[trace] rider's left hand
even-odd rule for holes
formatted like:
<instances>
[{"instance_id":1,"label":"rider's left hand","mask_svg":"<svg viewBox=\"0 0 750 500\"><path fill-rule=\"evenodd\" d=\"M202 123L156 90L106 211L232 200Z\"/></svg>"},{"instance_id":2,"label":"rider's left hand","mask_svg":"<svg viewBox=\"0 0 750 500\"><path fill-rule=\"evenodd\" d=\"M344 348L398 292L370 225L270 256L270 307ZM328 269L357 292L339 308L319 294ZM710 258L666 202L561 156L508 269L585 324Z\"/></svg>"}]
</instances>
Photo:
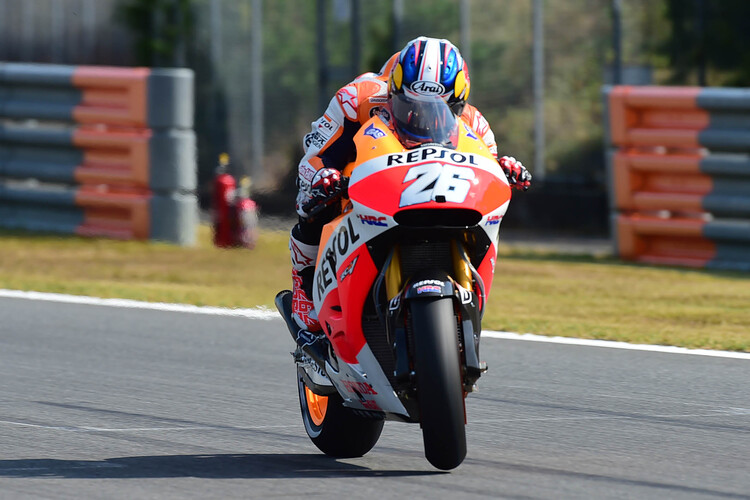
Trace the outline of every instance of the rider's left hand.
<instances>
[{"instance_id":1,"label":"rider's left hand","mask_svg":"<svg viewBox=\"0 0 750 500\"><path fill-rule=\"evenodd\" d=\"M525 191L530 187L532 176L521 162L510 156L504 156L497 160L505 173L511 186L513 188Z\"/></svg>"}]
</instances>

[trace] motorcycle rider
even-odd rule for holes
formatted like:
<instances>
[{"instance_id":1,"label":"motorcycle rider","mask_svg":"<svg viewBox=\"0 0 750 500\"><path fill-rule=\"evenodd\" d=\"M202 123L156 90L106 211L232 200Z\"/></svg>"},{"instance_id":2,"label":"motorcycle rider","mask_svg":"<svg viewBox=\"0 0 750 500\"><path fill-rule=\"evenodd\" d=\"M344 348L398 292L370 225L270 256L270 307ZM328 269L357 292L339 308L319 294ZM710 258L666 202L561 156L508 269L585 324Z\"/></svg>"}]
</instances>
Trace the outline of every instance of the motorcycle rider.
<instances>
[{"instance_id":1,"label":"motorcycle rider","mask_svg":"<svg viewBox=\"0 0 750 500\"><path fill-rule=\"evenodd\" d=\"M398 134L399 127L392 115L392 97L404 93L404 89L420 92L419 85L438 90L455 115L465 122L485 143L493 155L497 158L497 146L494 135L486 119L475 107L467 103L470 87L468 69L457 48L449 40L420 37L409 42L400 53L393 54L378 73L364 73L338 91L329 104L323 116L312 123L312 130L304 138L304 155L298 166L298 193L296 204L299 221L292 229L289 242L292 264L293 292L293 316L301 328L315 333L321 330L311 297L315 262L323 226L335 218L340 210L335 196L342 188L341 170L355 158L356 153L353 138L360 127L377 113ZM513 188L526 190L530 186L531 176L521 162L512 157L504 156L497 159ZM408 137L399 137L406 147L416 147L419 143L409 143Z\"/></svg>"}]
</instances>

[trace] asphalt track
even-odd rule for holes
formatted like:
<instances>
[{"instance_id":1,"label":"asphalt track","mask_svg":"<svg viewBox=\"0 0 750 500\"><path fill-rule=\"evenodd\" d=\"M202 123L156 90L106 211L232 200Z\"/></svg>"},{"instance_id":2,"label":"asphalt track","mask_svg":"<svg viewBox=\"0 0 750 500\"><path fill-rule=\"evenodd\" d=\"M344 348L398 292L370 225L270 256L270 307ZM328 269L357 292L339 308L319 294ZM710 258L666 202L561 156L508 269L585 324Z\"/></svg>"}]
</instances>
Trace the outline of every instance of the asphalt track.
<instances>
[{"instance_id":1,"label":"asphalt track","mask_svg":"<svg viewBox=\"0 0 750 500\"><path fill-rule=\"evenodd\" d=\"M7 298L0 298L0 498L334 498L671 498L750 498L750 361L745 360L494 339L483 340L482 355L491 371L479 381L481 392L468 396L468 459L457 469L447 474L434 470L423 458L419 426L388 422L378 445L363 459L335 460L320 455L306 437L300 421L290 350L293 342L280 321Z\"/></svg>"}]
</instances>

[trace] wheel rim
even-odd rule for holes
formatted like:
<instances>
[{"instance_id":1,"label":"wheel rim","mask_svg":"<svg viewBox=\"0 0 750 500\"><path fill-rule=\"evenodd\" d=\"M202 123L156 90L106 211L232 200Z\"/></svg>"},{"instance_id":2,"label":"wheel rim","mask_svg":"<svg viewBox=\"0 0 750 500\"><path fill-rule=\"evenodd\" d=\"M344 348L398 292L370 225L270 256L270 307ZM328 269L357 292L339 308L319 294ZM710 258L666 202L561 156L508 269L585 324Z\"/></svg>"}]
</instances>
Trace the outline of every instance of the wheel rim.
<instances>
[{"instance_id":1,"label":"wheel rim","mask_svg":"<svg viewBox=\"0 0 750 500\"><path fill-rule=\"evenodd\" d=\"M325 418L328 401L328 396L321 396L314 393L307 387L305 385L305 393L308 411L311 419L314 425L318 426L322 425Z\"/></svg>"}]
</instances>

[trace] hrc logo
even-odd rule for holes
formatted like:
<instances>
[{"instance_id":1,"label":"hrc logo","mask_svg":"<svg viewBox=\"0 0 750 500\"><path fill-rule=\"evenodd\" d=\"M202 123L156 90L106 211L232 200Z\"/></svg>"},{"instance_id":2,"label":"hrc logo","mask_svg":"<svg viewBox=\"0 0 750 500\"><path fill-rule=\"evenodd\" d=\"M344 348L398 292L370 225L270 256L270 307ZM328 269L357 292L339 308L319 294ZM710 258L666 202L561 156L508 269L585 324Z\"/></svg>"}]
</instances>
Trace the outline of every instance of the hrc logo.
<instances>
[{"instance_id":1,"label":"hrc logo","mask_svg":"<svg viewBox=\"0 0 750 500\"><path fill-rule=\"evenodd\" d=\"M371 215L366 215L358 214L357 216L363 224L366 224L376 226L387 227L387 223L385 222L386 218L383 216L379 217Z\"/></svg>"},{"instance_id":2,"label":"hrc logo","mask_svg":"<svg viewBox=\"0 0 750 500\"><path fill-rule=\"evenodd\" d=\"M486 226L489 225L495 225L499 224L503 216L499 215L495 215L488 218L485 224Z\"/></svg>"}]
</instances>

